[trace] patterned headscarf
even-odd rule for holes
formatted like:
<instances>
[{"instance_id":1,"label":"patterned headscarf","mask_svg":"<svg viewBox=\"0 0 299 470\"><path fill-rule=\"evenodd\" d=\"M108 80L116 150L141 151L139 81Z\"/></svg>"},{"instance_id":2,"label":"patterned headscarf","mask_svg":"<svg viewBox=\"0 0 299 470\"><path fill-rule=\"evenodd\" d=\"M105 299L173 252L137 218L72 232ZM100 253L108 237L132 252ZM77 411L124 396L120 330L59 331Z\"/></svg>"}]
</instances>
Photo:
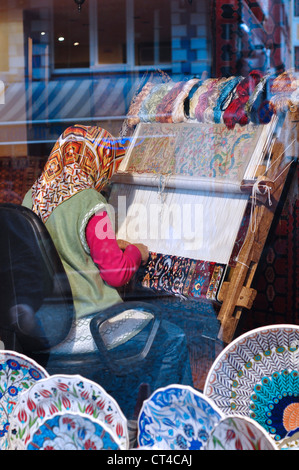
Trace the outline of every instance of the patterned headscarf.
<instances>
[{"instance_id":1,"label":"patterned headscarf","mask_svg":"<svg viewBox=\"0 0 299 470\"><path fill-rule=\"evenodd\" d=\"M32 187L32 191L33 211L45 222L55 208L60 204L78 192L85 189L93 188L99 191L105 186L118 167L125 154L125 150L120 144L118 140L113 138L111 134L100 127L90 126L75 125L66 129L56 142L46 163L42 173Z\"/></svg>"}]
</instances>

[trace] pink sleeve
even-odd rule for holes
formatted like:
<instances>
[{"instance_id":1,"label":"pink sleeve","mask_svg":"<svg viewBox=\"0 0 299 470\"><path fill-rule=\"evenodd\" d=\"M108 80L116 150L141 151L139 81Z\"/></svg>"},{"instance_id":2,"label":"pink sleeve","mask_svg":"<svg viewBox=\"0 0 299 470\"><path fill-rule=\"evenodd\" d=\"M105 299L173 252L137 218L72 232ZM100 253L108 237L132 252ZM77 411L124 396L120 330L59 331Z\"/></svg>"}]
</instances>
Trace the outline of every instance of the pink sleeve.
<instances>
[{"instance_id":1,"label":"pink sleeve","mask_svg":"<svg viewBox=\"0 0 299 470\"><path fill-rule=\"evenodd\" d=\"M108 284L114 287L120 287L128 282L139 268L141 261L141 255L139 249L133 245L129 245L123 252L119 247L117 243L115 234L110 220L106 211L104 211L93 216L89 221L86 228L86 238L90 251L91 256L94 262L98 266L102 279Z\"/></svg>"}]
</instances>

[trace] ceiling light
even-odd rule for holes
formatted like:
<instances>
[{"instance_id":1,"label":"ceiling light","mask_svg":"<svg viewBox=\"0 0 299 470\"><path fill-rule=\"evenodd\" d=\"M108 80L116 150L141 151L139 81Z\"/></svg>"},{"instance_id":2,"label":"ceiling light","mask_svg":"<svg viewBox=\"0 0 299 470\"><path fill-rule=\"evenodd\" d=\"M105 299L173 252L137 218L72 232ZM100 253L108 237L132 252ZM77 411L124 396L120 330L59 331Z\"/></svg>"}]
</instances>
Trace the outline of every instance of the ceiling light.
<instances>
[{"instance_id":1,"label":"ceiling light","mask_svg":"<svg viewBox=\"0 0 299 470\"><path fill-rule=\"evenodd\" d=\"M59 38L58 36L58 41L63 42L65 38L61 36Z\"/></svg>"},{"instance_id":2,"label":"ceiling light","mask_svg":"<svg viewBox=\"0 0 299 470\"><path fill-rule=\"evenodd\" d=\"M85 1L86 0L74 0L75 2L78 6L78 11L81 12L81 10L82 6Z\"/></svg>"}]
</instances>

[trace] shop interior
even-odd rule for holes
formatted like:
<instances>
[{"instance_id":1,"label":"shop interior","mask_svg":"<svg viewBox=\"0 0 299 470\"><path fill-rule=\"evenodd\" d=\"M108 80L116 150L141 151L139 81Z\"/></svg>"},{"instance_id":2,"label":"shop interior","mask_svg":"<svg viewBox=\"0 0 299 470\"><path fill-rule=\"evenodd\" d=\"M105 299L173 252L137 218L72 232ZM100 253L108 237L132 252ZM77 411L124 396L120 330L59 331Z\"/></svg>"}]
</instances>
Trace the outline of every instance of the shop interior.
<instances>
[{"instance_id":1,"label":"shop interior","mask_svg":"<svg viewBox=\"0 0 299 470\"><path fill-rule=\"evenodd\" d=\"M299 450L299 209L298 186L299 60L299 0L1 0L0 11L0 326L0 449L5 450L206 450Z\"/></svg>"}]
</instances>

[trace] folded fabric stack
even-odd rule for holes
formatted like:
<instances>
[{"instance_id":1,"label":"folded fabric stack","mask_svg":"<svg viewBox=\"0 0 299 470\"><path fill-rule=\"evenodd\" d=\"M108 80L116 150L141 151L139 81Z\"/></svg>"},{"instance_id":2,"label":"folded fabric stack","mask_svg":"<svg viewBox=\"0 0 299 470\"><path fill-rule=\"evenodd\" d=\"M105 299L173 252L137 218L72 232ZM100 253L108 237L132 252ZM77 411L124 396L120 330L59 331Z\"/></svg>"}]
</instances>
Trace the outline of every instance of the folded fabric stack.
<instances>
[{"instance_id":1,"label":"folded fabric stack","mask_svg":"<svg viewBox=\"0 0 299 470\"><path fill-rule=\"evenodd\" d=\"M276 77L269 74L263 74L257 70L253 70L246 77L236 76L225 78L208 78L202 82L197 78L176 82L172 80L158 82L150 78L133 100L128 111L127 121L128 127L133 127L140 122L163 122L168 123L191 122L224 123L229 129L233 129L236 124L243 126L251 122L255 124L265 124L269 122L273 114L277 114L291 108L298 103L298 81L291 72L284 72Z\"/></svg>"}]
</instances>

